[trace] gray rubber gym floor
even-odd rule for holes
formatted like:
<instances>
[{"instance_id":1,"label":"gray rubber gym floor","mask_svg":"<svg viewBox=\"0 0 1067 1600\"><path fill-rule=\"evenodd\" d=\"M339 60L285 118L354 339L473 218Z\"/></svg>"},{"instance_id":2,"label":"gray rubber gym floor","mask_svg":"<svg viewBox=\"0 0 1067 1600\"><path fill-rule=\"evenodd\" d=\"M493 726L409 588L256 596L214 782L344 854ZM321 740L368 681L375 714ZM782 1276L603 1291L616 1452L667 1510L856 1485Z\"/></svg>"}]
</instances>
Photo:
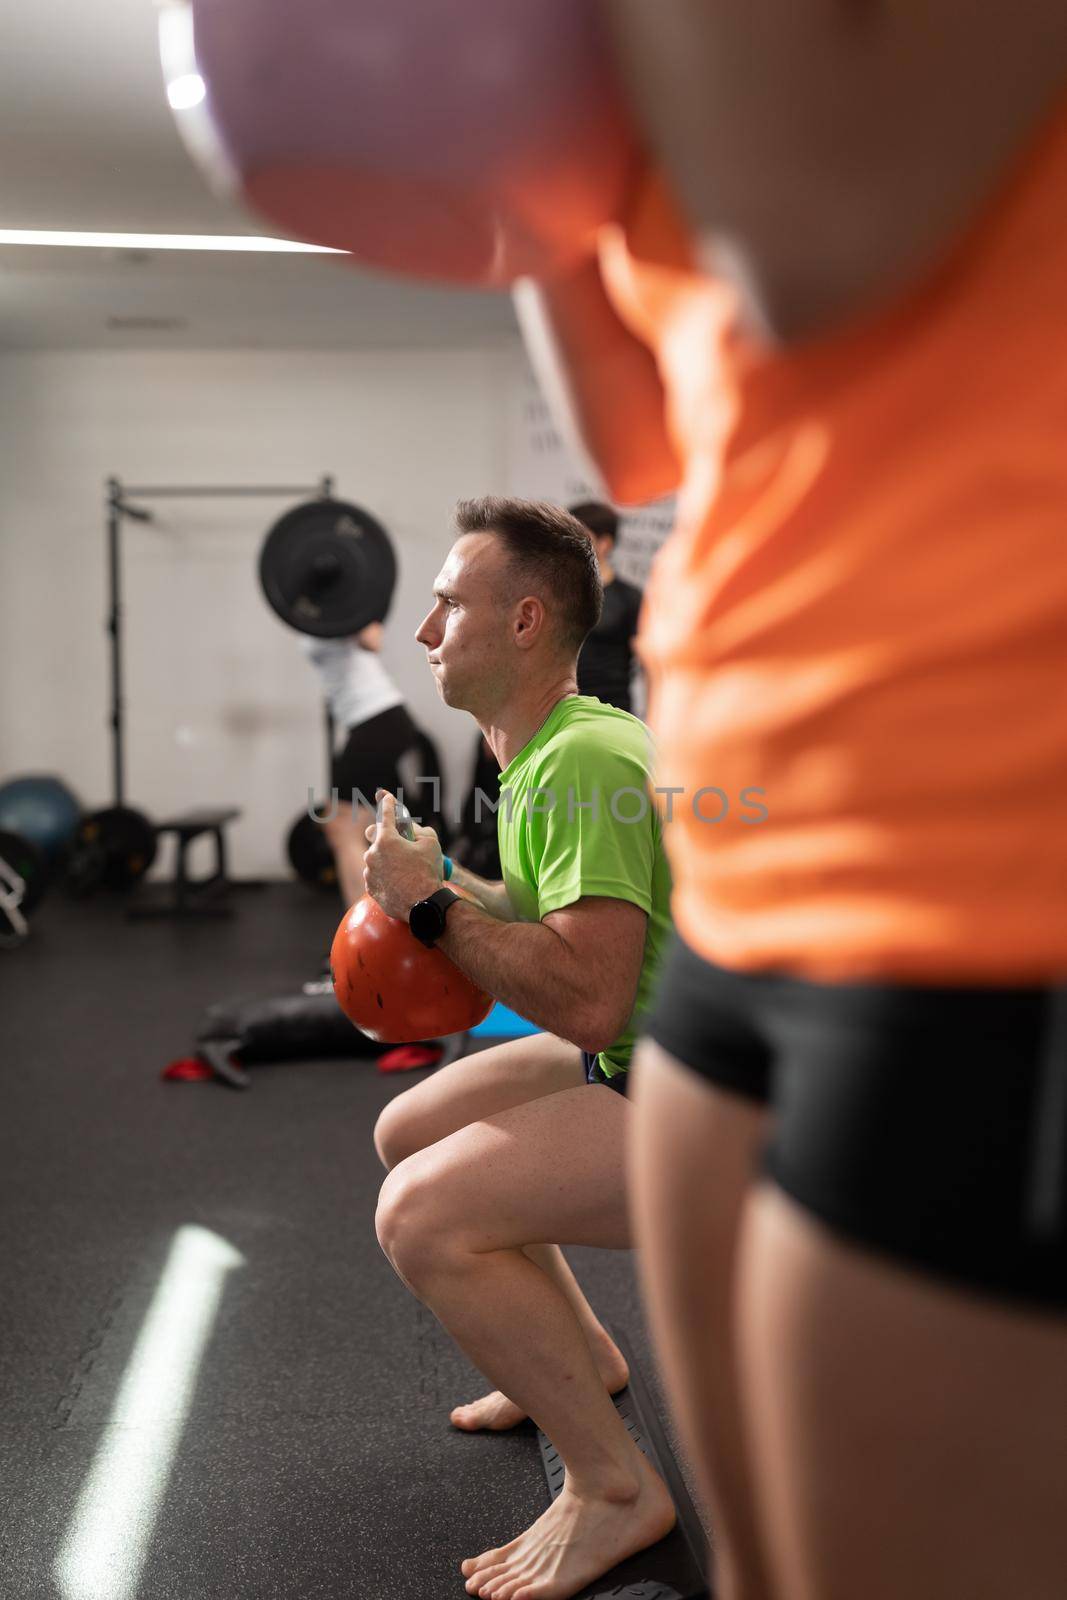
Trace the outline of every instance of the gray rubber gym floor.
<instances>
[{"instance_id":1,"label":"gray rubber gym floor","mask_svg":"<svg viewBox=\"0 0 1067 1600\"><path fill-rule=\"evenodd\" d=\"M239 894L233 921L131 923L107 900L71 905L54 895L40 907L29 943L0 953L3 1109L0 1113L0 1592L6 1600L335 1600L440 1600L465 1594L458 1561L517 1534L549 1503L534 1433L467 1437L448 1427L447 1409L487 1387L388 1267L373 1234L373 1213L381 1177L370 1135L379 1108L422 1074L381 1075L365 1060L256 1067L246 1094L208 1083L161 1083L162 1065L189 1050L201 1009L230 993L289 993L315 971L337 919L333 904L296 884ZM569 1256L598 1313L629 1336L658 1395L629 1255L575 1250ZM184 1253L185 1275L162 1311L157 1297L165 1266ZM171 1333L146 1367L146 1318ZM180 1376L190 1349L199 1350L183 1403Z\"/></svg>"}]
</instances>

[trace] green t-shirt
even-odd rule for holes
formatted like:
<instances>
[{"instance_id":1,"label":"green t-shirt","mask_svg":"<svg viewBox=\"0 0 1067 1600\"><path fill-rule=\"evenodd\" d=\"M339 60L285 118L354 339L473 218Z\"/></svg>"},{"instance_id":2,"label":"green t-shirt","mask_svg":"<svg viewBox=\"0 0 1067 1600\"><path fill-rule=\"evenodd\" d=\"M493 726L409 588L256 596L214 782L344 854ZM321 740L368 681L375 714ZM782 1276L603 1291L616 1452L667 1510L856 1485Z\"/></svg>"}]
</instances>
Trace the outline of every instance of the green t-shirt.
<instances>
[{"instance_id":1,"label":"green t-shirt","mask_svg":"<svg viewBox=\"0 0 1067 1600\"><path fill-rule=\"evenodd\" d=\"M651 791L652 746L648 730L637 718L589 696L561 698L533 737L501 773L497 832L503 879L513 906L522 920L538 921L588 895L631 901L647 914L646 944L634 1009L625 1031L597 1060L605 1076L612 1077L628 1069L640 1014L648 1007L670 925L670 877L661 834L661 824Z\"/></svg>"}]
</instances>

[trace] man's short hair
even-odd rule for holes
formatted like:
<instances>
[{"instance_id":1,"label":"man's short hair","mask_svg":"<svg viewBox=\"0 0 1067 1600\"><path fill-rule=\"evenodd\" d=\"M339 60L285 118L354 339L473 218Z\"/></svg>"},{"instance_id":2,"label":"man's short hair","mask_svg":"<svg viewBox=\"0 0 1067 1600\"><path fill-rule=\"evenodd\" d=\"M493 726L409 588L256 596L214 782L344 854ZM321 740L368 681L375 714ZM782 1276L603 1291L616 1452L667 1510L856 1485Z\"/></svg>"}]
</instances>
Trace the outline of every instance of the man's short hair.
<instances>
[{"instance_id":1,"label":"man's short hair","mask_svg":"<svg viewBox=\"0 0 1067 1600\"><path fill-rule=\"evenodd\" d=\"M597 537L609 537L614 544L618 537L619 515L612 507L601 502L590 501L573 504L568 509L571 514Z\"/></svg>"},{"instance_id":2,"label":"man's short hair","mask_svg":"<svg viewBox=\"0 0 1067 1600\"><path fill-rule=\"evenodd\" d=\"M547 503L493 496L459 502L454 518L459 534L487 532L496 535L507 548L508 568L514 579L514 599L529 592L546 601L562 647L576 656L587 636L600 620L603 590L595 548L584 525L563 508Z\"/></svg>"}]
</instances>

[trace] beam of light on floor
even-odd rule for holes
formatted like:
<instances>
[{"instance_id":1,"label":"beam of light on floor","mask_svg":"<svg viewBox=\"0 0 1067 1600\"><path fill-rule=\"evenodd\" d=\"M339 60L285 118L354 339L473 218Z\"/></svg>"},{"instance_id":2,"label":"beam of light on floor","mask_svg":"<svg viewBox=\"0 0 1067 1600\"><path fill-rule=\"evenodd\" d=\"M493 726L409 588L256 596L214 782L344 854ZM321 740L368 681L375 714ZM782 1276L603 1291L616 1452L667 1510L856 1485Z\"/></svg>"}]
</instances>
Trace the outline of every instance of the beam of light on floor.
<instances>
[{"instance_id":1,"label":"beam of light on floor","mask_svg":"<svg viewBox=\"0 0 1067 1600\"><path fill-rule=\"evenodd\" d=\"M201 1227L185 1226L178 1231L119 1389L112 1411L52 1570L63 1600L132 1600L138 1591L149 1548L194 1392L198 1372L211 1335L228 1273L245 1264L242 1255L226 1241Z\"/></svg>"}]
</instances>

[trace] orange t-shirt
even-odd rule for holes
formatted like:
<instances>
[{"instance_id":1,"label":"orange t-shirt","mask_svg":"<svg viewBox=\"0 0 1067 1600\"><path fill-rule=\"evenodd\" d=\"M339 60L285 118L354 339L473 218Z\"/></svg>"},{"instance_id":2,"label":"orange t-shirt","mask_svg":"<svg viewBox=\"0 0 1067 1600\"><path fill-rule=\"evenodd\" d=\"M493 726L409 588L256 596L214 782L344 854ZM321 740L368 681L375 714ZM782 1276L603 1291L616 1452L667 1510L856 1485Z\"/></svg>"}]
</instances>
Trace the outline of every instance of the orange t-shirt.
<instances>
[{"instance_id":1,"label":"orange t-shirt","mask_svg":"<svg viewBox=\"0 0 1067 1600\"><path fill-rule=\"evenodd\" d=\"M1042 135L978 222L919 289L873 320L800 347L771 351L740 334L733 291L687 266L677 220L652 184L624 228L603 231L600 270L619 316L654 351L666 391L668 428L684 470L676 530L654 565L639 645L650 675L661 787L681 787L667 832L679 932L704 957L733 969L785 971L812 979L1022 983L1067 974L1067 110Z\"/></svg>"}]
</instances>

